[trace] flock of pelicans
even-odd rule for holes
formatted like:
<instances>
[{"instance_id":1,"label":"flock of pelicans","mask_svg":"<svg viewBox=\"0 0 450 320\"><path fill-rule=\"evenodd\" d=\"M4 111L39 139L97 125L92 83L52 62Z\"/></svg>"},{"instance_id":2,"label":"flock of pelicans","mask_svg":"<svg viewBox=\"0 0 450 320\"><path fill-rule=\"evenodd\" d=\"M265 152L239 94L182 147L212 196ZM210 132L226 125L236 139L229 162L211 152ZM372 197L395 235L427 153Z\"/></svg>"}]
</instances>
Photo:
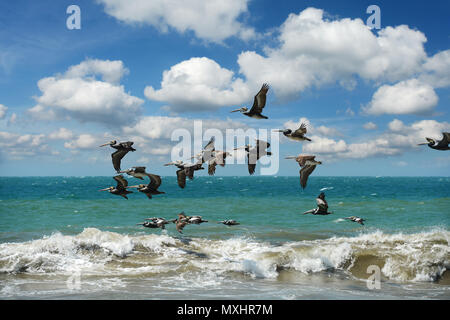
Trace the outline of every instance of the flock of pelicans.
<instances>
[{"instance_id":1,"label":"flock of pelicans","mask_svg":"<svg viewBox=\"0 0 450 320\"><path fill-rule=\"evenodd\" d=\"M116 150L111 156L114 169L119 174L113 177L118 185L99 190L106 191L128 199L127 194L132 193L128 188L136 188L150 199L153 195L164 194L164 192L158 190L162 182L160 176L146 172L144 167L133 167L127 170L121 170L121 160L129 151L136 152L131 141L118 143L114 140L100 146L101 147L108 145ZM218 164L224 168L226 158L233 155L225 151L215 150L214 137L204 146L202 151L191 159L197 159L196 163L189 163L179 160L168 162L165 166L173 165L178 168L176 172L179 188L186 188L186 177L193 181L195 171L204 169L203 164L208 162L208 175L214 175ZM200 224L206 222L201 216L186 216L183 212L178 215L178 219L169 220L153 217L138 225L150 228L160 228L164 229L166 224L175 223L179 233L188 224ZM239 149L245 149L249 174L254 175L257 161L264 156L270 156L271 152L266 150L271 146L268 142L256 139L256 146L247 145L232 149L235 151ZM306 188L308 178L318 165L323 163L315 160L315 155L305 155L301 154L297 156L289 156L285 159L295 159L300 167L300 184L302 188ZM238 112L255 119L269 119L261 113L266 103L266 97L269 87L266 83L256 95L251 109L243 107L230 112ZM312 140L305 136L307 132L306 126L303 122L295 132L289 129L276 130L291 140L302 142ZM450 133L443 131L443 139L439 141L426 137L427 143L421 143L418 145L428 145L431 149L442 150L450 150ZM323 191L316 199L318 208L304 212L304 214L325 215L332 213L328 211L328 206ZM123 177L123 173L142 180L147 176L149 180L149 184L143 184L128 186L128 181ZM363 225L364 219L356 216L344 218ZM232 219L217 222L229 226L240 224Z\"/></svg>"}]
</instances>

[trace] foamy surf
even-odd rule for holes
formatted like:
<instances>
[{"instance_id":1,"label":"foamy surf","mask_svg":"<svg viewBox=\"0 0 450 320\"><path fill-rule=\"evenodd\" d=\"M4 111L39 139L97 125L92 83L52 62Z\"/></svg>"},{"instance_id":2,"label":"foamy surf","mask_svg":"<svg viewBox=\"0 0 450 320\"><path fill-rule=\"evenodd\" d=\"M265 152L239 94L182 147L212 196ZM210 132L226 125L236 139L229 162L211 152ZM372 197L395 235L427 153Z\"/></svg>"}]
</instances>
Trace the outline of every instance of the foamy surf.
<instances>
[{"instance_id":1,"label":"foamy surf","mask_svg":"<svg viewBox=\"0 0 450 320\"><path fill-rule=\"evenodd\" d=\"M438 229L432 231L410 234L386 234L380 231L359 235L355 237L336 237L324 239L289 242L277 245L248 238L232 238L224 240L213 240L201 238L175 238L166 234L134 236L103 231L93 228L87 228L78 235L70 236L58 233L36 240L18 243L4 243L0 245L0 272L8 274L40 274L63 275L79 272L84 275L109 276L178 277L190 278L194 274L213 274L217 276L231 276L235 274L256 278L277 279L284 270L309 274L324 272L344 272L356 278L368 278L367 267L371 264L379 265L384 279L401 283L416 282L435 282L441 280L450 265L450 250L449 244L450 232Z\"/></svg>"}]
</instances>

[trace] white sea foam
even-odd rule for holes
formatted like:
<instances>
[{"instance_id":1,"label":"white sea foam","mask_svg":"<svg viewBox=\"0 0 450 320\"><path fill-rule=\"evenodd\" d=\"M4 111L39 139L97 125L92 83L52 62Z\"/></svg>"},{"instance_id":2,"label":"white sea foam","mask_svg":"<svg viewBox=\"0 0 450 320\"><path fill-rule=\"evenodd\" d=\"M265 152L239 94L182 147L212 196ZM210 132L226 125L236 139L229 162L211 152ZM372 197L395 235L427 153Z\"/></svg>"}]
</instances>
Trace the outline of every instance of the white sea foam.
<instances>
[{"instance_id":1,"label":"white sea foam","mask_svg":"<svg viewBox=\"0 0 450 320\"><path fill-rule=\"evenodd\" d=\"M353 237L336 237L325 239L292 242L276 245L245 237L222 240L214 240L201 238L185 239L178 239L165 234L157 234L132 236L103 231L93 228L87 228L78 235L69 236L58 233L36 240L19 243L0 243L0 272L13 273L23 272L41 274L57 274L68 275L78 271L85 275L137 275L174 274L191 279L197 274L209 274L218 277L233 272L241 273L254 278L277 278L280 269L288 269L307 274L331 270L349 271L368 256L373 256L384 263L381 270L385 277L391 280L403 282L436 281L450 267L449 231L441 229L411 234L386 234L380 231L366 233ZM208 277L213 282L221 279Z\"/></svg>"}]
</instances>

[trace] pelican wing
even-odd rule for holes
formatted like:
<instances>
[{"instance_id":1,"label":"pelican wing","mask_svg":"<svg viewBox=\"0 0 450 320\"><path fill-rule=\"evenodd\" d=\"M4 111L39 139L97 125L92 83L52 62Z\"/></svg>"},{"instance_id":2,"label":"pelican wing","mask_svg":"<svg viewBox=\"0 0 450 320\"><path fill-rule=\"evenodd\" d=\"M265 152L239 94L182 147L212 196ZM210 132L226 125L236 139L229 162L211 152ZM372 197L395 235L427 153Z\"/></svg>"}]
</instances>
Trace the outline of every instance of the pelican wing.
<instances>
[{"instance_id":1,"label":"pelican wing","mask_svg":"<svg viewBox=\"0 0 450 320\"><path fill-rule=\"evenodd\" d=\"M440 147L445 147L449 145L450 141L450 133L446 132L443 132L443 139L436 145Z\"/></svg>"},{"instance_id":2,"label":"pelican wing","mask_svg":"<svg viewBox=\"0 0 450 320\"><path fill-rule=\"evenodd\" d=\"M177 181L180 188L185 188L186 182L186 175L184 169L180 169L176 171L177 177Z\"/></svg>"},{"instance_id":3,"label":"pelican wing","mask_svg":"<svg viewBox=\"0 0 450 320\"><path fill-rule=\"evenodd\" d=\"M132 146L135 143L131 141L128 141L126 142L119 143L119 147L120 146L127 149L133 149Z\"/></svg>"},{"instance_id":4,"label":"pelican wing","mask_svg":"<svg viewBox=\"0 0 450 320\"><path fill-rule=\"evenodd\" d=\"M214 142L215 144L215 137L213 137L215 136L211 137L210 141L204 146L203 150L209 150L214 151L215 149Z\"/></svg>"},{"instance_id":5,"label":"pelican wing","mask_svg":"<svg viewBox=\"0 0 450 320\"><path fill-rule=\"evenodd\" d=\"M121 161L121 159L130 151L128 150L124 149L120 149L111 154L113 166L116 171L120 171Z\"/></svg>"},{"instance_id":6,"label":"pelican wing","mask_svg":"<svg viewBox=\"0 0 450 320\"><path fill-rule=\"evenodd\" d=\"M303 123L302 123L299 128L295 131L294 131L293 135L298 136L302 136L307 133L307 129L305 124Z\"/></svg>"},{"instance_id":7,"label":"pelican wing","mask_svg":"<svg viewBox=\"0 0 450 320\"><path fill-rule=\"evenodd\" d=\"M264 83L261 88L260 90L254 98L254 102L252 107L250 111L250 113L261 113L266 103L266 95L269 89L269 86L265 83Z\"/></svg>"},{"instance_id":8,"label":"pelican wing","mask_svg":"<svg viewBox=\"0 0 450 320\"><path fill-rule=\"evenodd\" d=\"M150 178L150 181L149 186L155 189L157 189L161 184L162 183L161 178L159 175L149 174L146 175Z\"/></svg>"},{"instance_id":9,"label":"pelican wing","mask_svg":"<svg viewBox=\"0 0 450 320\"><path fill-rule=\"evenodd\" d=\"M308 178L311 173L313 172L316 167L316 165L307 165L309 166L304 166L300 171L300 184L303 189L306 187Z\"/></svg>"},{"instance_id":10,"label":"pelican wing","mask_svg":"<svg viewBox=\"0 0 450 320\"><path fill-rule=\"evenodd\" d=\"M144 174L146 173L145 171L146 167L133 167L134 171L134 173L140 173Z\"/></svg>"},{"instance_id":11,"label":"pelican wing","mask_svg":"<svg viewBox=\"0 0 450 320\"><path fill-rule=\"evenodd\" d=\"M220 152L216 153L215 163L221 165L223 168L225 165L225 160L227 156L227 153L225 152Z\"/></svg>"},{"instance_id":12,"label":"pelican wing","mask_svg":"<svg viewBox=\"0 0 450 320\"><path fill-rule=\"evenodd\" d=\"M296 160L299 164L301 167L305 166L307 160L313 161L315 158L315 156L311 155L299 155L296 159Z\"/></svg>"},{"instance_id":13,"label":"pelican wing","mask_svg":"<svg viewBox=\"0 0 450 320\"><path fill-rule=\"evenodd\" d=\"M128 186L128 182L122 175L118 175L113 177L117 182L117 184L116 188L119 190L126 190L124 189Z\"/></svg>"},{"instance_id":14,"label":"pelican wing","mask_svg":"<svg viewBox=\"0 0 450 320\"><path fill-rule=\"evenodd\" d=\"M208 165L208 174L210 175L214 175L216 170L217 163L216 163L215 159L211 161L210 161Z\"/></svg>"},{"instance_id":15,"label":"pelican wing","mask_svg":"<svg viewBox=\"0 0 450 320\"><path fill-rule=\"evenodd\" d=\"M258 150L259 149L266 149L270 147L270 143L267 142L263 140L256 140Z\"/></svg>"},{"instance_id":16,"label":"pelican wing","mask_svg":"<svg viewBox=\"0 0 450 320\"><path fill-rule=\"evenodd\" d=\"M250 175L253 175L255 171L256 167L256 164L250 164L249 162L248 166L248 170Z\"/></svg>"},{"instance_id":17,"label":"pelican wing","mask_svg":"<svg viewBox=\"0 0 450 320\"><path fill-rule=\"evenodd\" d=\"M328 207L328 205L326 201L322 199L318 198L316 200L317 205L321 211L327 211Z\"/></svg>"},{"instance_id":18,"label":"pelican wing","mask_svg":"<svg viewBox=\"0 0 450 320\"><path fill-rule=\"evenodd\" d=\"M180 233L182 233L183 228L186 226L187 222L182 222L180 221L176 223L176 230Z\"/></svg>"}]
</instances>

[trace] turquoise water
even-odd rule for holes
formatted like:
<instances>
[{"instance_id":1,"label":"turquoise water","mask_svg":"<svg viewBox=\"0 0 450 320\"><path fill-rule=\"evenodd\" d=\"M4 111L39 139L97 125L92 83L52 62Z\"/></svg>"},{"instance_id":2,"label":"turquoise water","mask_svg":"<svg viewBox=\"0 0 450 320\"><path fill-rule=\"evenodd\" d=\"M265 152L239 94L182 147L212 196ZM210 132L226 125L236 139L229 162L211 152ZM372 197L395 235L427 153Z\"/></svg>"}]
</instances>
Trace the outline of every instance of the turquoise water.
<instances>
[{"instance_id":1,"label":"turquoise water","mask_svg":"<svg viewBox=\"0 0 450 320\"><path fill-rule=\"evenodd\" d=\"M318 298L355 298L367 291L361 279L362 268L372 259L379 259L388 290L376 292L379 298L403 298L404 292L391 284L414 285L418 293L432 292L429 297L448 298L447 270L449 266L450 177L310 177L307 188L301 191L297 177L212 177L200 176L188 182L184 190L177 186L175 176L164 177L160 190L167 192L150 200L141 193L129 194L129 200L98 190L116 184L112 177L0 177L0 276L4 281L0 288L0 298L46 298L59 297L92 298L118 298L110 286L97 291L92 287L75 293L63 291L65 275L78 269L98 286L106 281L99 274L109 270L123 292L128 287L131 297L138 289L138 298L153 298L148 287L136 289L142 281L178 281L181 273L188 283L193 275L200 277L204 287L191 292L189 298L221 298L235 290L241 290L243 299L255 297L255 290L261 290L261 298L314 298L296 287L284 296L268 295L288 277L288 283L306 283L316 289ZM200 215L210 222L199 225L188 225L180 235L172 224L165 230L144 228L135 224L148 217L175 218L182 210L188 215ZM333 214L326 216L302 215L304 211L315 208L315 198L323 190ZM314 279L333 272L333 290L323 290L323 283L309 283ZM342 219L354 215L367 219L364 226ZM235 219L242 225L229 227L214 222L225 219ZM165 298L182 299L186 293L163 291ZM209 291L210 282L222 290L221 296ZM23 289L23 277L36 284ZM129 185L141 183L138 179L129 177ZM230 280L236 281L236 287L229 288ZM196 257L186 257L186 252L194 252ZM340 294L346 287L348 280L348 294ZM409 269L403 269L405 262L409 262ZM216 269L216 263L223 264L223 268ZM171 272L173 268L182 270L175 274ZM89 254L84 252L88 242Z\"/></svg>"}]
</instances>

